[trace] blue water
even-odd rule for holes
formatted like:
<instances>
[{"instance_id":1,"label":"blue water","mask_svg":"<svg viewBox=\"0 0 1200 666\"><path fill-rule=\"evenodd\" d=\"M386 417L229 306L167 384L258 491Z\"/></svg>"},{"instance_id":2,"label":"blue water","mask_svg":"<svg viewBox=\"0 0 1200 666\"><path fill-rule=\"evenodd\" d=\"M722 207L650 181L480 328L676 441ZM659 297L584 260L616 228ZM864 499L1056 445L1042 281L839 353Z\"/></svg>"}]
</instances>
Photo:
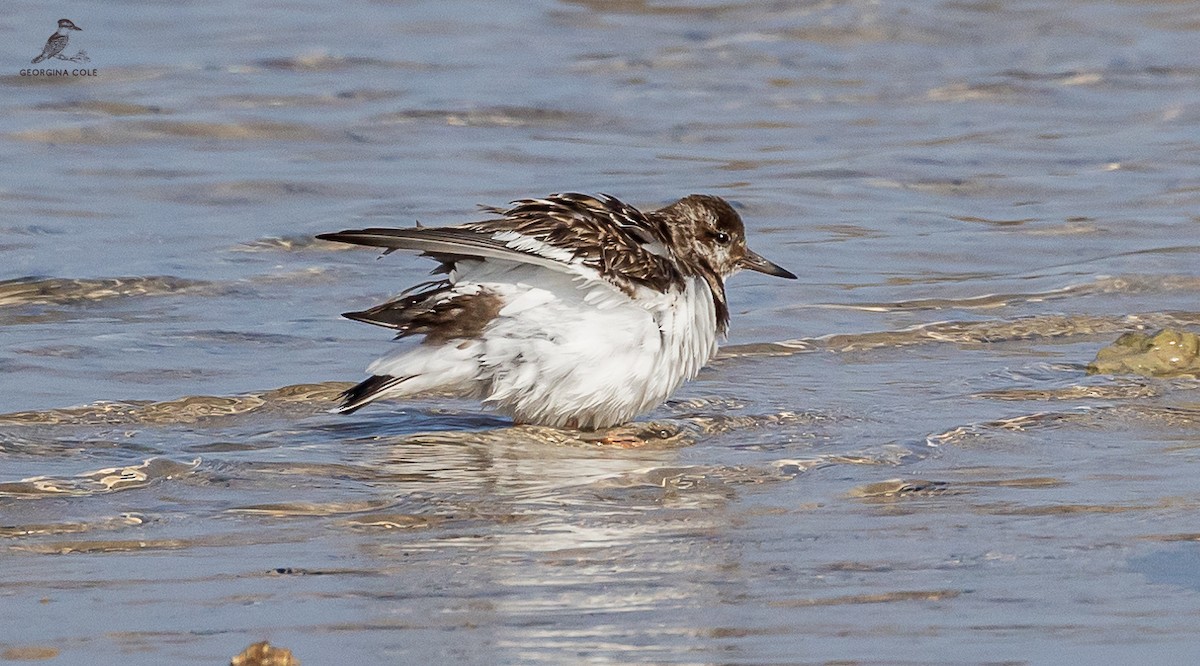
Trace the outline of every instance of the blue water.
<instances>
[{"instance_id":1,"label":"blue water","mask_svg":"<svg viewBox=\"0 0 1200 666\"><path fill-rule=\"evenodd\" d=\"M1050 2L657 3L617 2L210 3L195 9L141 1L53 8L15 1L0 24L0 231L0 507L0 649L49 648L63 664L221 663L259 639L287 647L304 663L938 663L1185 662L1200 649L1200 591L1183 571L1197 533L1196 380L1087 376L1083 366L1122 332L1170 325L1200 331L1196 174L1200 172L1200 27L1186 4ZM797 283L741 274L728 285L734 320L726 354L649 419L674 438L631 450L521 429L467 401L430 398L339 417L325 413L330 397L391 346L387 333L338 318L426 278L427 260L311 243L313 234L360 225L454 224L478 218L476 206L558 191L606 192L650 208L696 191L721 195L740 207L752 247L799 275ZM22 77L62 13L81 27L66 52L86 51L96 76ZM918 490L886 492L895 478Z\"/></svg>"}]
</instances>

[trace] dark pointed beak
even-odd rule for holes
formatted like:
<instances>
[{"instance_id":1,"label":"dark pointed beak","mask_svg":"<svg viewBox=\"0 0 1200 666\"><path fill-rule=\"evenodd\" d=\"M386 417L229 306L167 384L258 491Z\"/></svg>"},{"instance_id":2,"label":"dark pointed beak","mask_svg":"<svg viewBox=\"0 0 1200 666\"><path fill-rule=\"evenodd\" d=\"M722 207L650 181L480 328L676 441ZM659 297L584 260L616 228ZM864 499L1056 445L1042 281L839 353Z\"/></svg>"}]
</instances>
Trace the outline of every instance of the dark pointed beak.
<instances>
[{"instance_id":1,"label":"dark pointed beak","mask_svg":"<svg viewBox=\"0 0 1200 666\"><path fill-rule=\"evenodd\" d=\"M740 262L742 267L751 270L773 276L789 279L797 279L796 275L752 251L747 248L746 255Z\"/></svg>"}]
</instances>

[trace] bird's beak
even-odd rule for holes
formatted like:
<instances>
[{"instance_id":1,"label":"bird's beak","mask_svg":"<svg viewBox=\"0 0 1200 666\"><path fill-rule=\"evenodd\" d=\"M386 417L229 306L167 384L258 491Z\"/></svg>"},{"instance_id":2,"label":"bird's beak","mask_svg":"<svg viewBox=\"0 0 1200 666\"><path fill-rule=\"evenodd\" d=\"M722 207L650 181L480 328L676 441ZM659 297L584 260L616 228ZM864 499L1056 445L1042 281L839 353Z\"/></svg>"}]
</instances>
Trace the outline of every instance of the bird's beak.
<instances>
[{"instance_id":1,"label":"bird's beak","mask_svg":"<svg viewBox=\"0 0 1200 666\"><path fill-rule=\"evenodd\" d=\"M71 28L77 31L82 31L82 28L79 27L75 25L72 25Z\"/></svg>"},{"instance_id":2,"label":"bird's beak","mask_svg":"<svg viewBox=\"0 0 1200 666\"><path fill-rule=\"evenodd\" d=\"M741 260L740 264L744 268L769 275L790 279L797 279L796 275L752 251L747 249L746 254Z\"/></svg>"}]
</instances>

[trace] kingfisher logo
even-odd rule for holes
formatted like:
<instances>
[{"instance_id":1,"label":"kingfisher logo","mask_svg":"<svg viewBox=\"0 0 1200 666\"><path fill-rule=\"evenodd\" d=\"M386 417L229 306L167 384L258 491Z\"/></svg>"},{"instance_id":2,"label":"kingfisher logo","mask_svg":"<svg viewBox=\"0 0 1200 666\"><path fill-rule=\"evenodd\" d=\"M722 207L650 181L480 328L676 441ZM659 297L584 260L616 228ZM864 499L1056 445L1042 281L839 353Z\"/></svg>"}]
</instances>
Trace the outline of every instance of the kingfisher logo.
<instances>
[{"instance_id":1,"label":"kingfisher logo","mask_svg":"<svg viewBox=\"0 0 1200 666\"><path fill-rule=\"evenodd\" d=\"M58 29L47 40L40 54L33 58L31 64L37 64L47 61L56 60L80 63L91 61L85 50L80 50L72 56L64 54L70 40L70 33L83 30L68 19L63 18L58 21ZM95 76L99 72L95 69L65 69L48 68L44 69L21 69L20 76L60 77L67 76Z\"/></svg>"}]
</instances>

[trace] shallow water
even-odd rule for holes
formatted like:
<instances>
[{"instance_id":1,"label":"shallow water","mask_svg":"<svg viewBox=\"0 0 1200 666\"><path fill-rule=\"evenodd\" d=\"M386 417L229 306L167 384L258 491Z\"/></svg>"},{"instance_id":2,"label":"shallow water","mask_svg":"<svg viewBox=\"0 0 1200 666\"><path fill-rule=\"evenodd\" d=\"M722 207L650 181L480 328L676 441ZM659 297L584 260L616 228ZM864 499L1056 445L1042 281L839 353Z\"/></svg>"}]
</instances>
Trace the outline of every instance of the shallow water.
<instances>
[{"instance_id":1,"label":"shallow water","mask_svg":"<svg viewBox=\"0 0 1200 666\"><path fill-rule=\"evenodd\" d=\"M20 77L58 17L34 2L11 4L0 76L0 229L0 383L0 658L105 664L221 663L259 639L288 647L305 663L774 663L1185 662L1199 650L1200 382L1086 375L1095 351L1126 331L1200 327L1197 216L1200 200L1200 25L1186 3L1158 2L580 2L488 3L212 3L193 11L153 2L81 7L68 51L85 48L98 77ZM756 249L801 276L795 284L753 274L732 279L733 332L719 359L669 403L629 429L646 447L512 424L472 403L435 396L340 417L325 413L334 395L391 345L386 332L339 319L424 278L429 262L313 242L313 234L359 225L451 224L475 218L475 205L564 190L611 193L645 207L692 192L716 193L738 203Z\"/></svg>"}]
</instances>

